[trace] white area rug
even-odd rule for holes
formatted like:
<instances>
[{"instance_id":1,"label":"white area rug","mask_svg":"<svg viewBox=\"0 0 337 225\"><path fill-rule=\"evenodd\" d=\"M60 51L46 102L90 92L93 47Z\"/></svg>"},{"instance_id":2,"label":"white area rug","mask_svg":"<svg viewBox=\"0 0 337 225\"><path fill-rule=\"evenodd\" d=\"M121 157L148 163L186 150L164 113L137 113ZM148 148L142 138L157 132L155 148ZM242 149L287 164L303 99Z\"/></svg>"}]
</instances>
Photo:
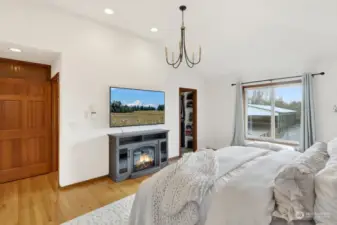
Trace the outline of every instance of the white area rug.
<instances>
[{"instance_id":1,"label":"white area rug","mask_svg":"<svg viewBox=\"0 0 337 225\"><path fill-rule=\"evenodd\" d=\"M132 195L125 198L93 211L84 215L62 224L63 225L128 225L129 216L131 212L132 205L135 197L135 195Z\"/></svg>"}]
</instances>

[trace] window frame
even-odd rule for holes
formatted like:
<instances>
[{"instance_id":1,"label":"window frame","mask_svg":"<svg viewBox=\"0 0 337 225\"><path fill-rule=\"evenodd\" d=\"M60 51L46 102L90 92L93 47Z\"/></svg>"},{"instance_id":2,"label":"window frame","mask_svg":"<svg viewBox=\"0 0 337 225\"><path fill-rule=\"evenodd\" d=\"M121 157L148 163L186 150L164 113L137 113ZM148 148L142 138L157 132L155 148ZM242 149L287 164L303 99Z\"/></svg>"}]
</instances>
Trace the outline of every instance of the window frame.
<instances>
[{"instance_id":1,"label":"window frame","mask_svg":"<svg viewBox=\"0 0 337 225\"><path fill-rule=\"evenodd\" d=\"M274 109L275 105L275 89L272 89L271 98L272 106L271 104L272 109L271 116L271 137L258 137L250 135L248 135L248 123L247 112L248 104L246 104L246 90L249 89L277 87L281 87L287 85L291 86L292 85L302 85L302 79L296 79L296 80L277 82L259 84L251 85L243 85L242 88L243 103L244 119L244 128L245 140L256 141L270 142L272 143L283 144L293 146L299 146L300 142L298 141L292 141L274 138L275 136L275 113Z\"/></svg>"}]
</instances>

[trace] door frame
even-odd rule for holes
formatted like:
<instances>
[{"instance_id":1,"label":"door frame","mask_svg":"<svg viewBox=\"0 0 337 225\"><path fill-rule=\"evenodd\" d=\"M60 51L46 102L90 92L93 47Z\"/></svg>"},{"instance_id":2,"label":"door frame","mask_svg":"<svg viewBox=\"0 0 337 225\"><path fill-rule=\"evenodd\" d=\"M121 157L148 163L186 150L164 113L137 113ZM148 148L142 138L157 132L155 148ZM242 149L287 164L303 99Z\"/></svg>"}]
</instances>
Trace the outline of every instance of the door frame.
<instances>
[{"instance_id":1,"label":"door frame","mask_svg":"<svg viewBox=\"0 0 337 225\"><path fill-rule=\"evenodd\" d=\"M55 172L59 170L59 131L60 125L59 127L60 110L59 93L60 95L59 77L59 73L56 74L56 75L51 78L51 96L52 108L51 118L52 122L51 131L52 135L51 139L52 153L52 158L51 163L52 161L51 172Z\"/></svg>"},{"instance_id":2,"label":"door frame","mask_svg":"<svg viewBox=\"0 0 337 225\"><path fill-rule=\"evenodd\" d=\"M181 136L180 138L181 132L181 117L180 119L181 108L180 99L181 93L186 92L192 92L193 96L193 119L193 128L192 132L193 138L193 150L194 152L197 151L198 147L198 132L197 127L198 129L198 122L197 118L198 113L197 108L198 110L197 104L198 106L197 95L197 89L188 88L184 88L180 87L179 90L179 154L180 158L182 156L181 143Z\"/></svg>"}]
</instances>

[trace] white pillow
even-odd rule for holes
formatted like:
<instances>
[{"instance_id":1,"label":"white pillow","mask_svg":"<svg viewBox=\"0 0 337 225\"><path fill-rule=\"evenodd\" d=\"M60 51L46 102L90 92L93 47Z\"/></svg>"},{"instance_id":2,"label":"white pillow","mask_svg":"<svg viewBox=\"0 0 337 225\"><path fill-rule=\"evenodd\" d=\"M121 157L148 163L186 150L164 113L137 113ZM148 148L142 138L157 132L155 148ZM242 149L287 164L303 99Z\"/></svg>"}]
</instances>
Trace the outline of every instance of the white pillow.
<instances>
[{"instance_id":1,"label":"white pillow","mask_svg":"<svg viewBox=\"0 0 337 225\"><path fill-rule=\"evenodd\" d=\"M315 180L315 191L316 195L315 208L315 214L314 218L317 225L337 225L337 139L335 139L328 143L328 151L330 155L330 158L325 168L316 175Z\"/></svg>"},{"instance_id":2,"label":"white pillow","mask_svg":"<svg viewBox=\"0 0 337 225\"><path fill-rule=\"evenodd\" d=\"M336 138L334 139L329 142L328 143L328 152L330 156L335 155L336 155L337 158L337 138Z\"/></svg>"},{"instance_id":3,"label":"white pillow","mask_svg":"<svg viewBox=\"0 0 337 225\"><path fill-rule=\"evenodd\" d=\"M275 182L274 193L276 204L276 208L273 214L276 217L284 219L289 222L297 220L311 220L314 216L314 207L315 199L314 180L317 173L324 168L329 157L327 153L327 145L324 143L316 143L308 149L306 151L296 158L294 162L284 166L276 177Z\"/></svg>"},{"instance_id":4,"label":"white pillow","mask_svg":"<svg viewBox=\"0 0 337 225\"><path fill-rule=\"evenodd\" d=\"M245 144L245 146L252 147L260 148L274 151L289 150L295 150L295 148L291 146L279 144L269 142L259 141L246 141Z\"/></svg>"}]
</instances>

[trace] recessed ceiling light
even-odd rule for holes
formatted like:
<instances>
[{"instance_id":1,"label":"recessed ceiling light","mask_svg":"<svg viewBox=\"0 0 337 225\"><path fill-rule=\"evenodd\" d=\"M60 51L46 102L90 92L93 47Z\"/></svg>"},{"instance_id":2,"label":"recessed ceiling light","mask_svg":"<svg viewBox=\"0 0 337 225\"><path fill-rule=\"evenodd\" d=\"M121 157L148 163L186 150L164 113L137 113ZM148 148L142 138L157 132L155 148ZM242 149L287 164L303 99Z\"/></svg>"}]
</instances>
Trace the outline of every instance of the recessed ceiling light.
<instances>
[{"instance_id":1,"label":"recessed ceiling light","mask_svg":"<svg viewBox=\"0 0 337 225\"><path fill-rule=\"evenodd\" d=\"M150 31L156 33L154 32L158 32L158 28L153 27L153 28L150 29Z\"/></svg>"},{"instance_id":2,"label":"recessed ceiling light","mask_svg":"<svg viewBox=\"0 0 337 225\"><path fill-rule=\"evenodd\" d=\"M9 48L10 51L15 52L22 52L22 50L17 48Z\"/></svg>"},{"instance_id":3,"label":"recessed ceiling light","mask_svg":"<svg viewBox=\"0 0 337 225\"><path fill-rule=\"evenodd\" d=\"M110 15L114 14L114 11L112 9L108 8L107 8L103 11L107 14Z\"/></svg>"}]
</instances>

